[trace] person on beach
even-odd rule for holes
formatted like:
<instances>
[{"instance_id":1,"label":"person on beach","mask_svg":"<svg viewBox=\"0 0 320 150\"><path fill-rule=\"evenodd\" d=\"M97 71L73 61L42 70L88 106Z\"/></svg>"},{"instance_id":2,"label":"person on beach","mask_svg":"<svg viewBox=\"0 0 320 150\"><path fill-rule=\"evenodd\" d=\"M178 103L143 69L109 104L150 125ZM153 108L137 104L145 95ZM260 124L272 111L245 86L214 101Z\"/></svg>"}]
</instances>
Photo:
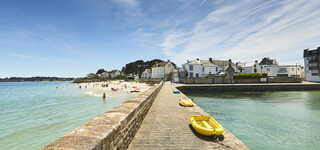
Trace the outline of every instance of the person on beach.
<instances>
[{"instance_id":1,"label":"person on beach","mask_svg":"<svg viewBox=\"0 0 320 150\"><path fill-rule=\"evenodd\" d=\"M102 98L105 99L106 99L106 94L104 92Z\"/></svg>"}]
</instances>

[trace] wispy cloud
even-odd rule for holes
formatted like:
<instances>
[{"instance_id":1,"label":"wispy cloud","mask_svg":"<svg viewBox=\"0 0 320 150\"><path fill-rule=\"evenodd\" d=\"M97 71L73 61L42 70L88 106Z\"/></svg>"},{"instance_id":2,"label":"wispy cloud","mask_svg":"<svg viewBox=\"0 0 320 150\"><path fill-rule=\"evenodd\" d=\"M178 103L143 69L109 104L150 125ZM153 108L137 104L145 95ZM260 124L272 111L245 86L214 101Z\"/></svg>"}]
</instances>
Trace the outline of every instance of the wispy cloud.
<instances>
[{"instance_id":1,"label":"wispy cloud","mask_svg":"<svg viewBox=\"0 0 320 150\"><path fill-rule=\"evenodd\" d=\"M205 17L198 21L190 28L171 29L167 31L162 40L162 47L163 53L172 58L179 63L185 62L185 60L195 58L205 58L212 57L225 59L229 58L246 61L253 60L265 56L275 57L286 62L302 60L302 49L317 46L318 42L316 39L320 39L320 35L316 31L320 31L320 11L316 8L320 8L320 1L293 0L284 0L280 1L276 0L265 1L259 0L254 1L242 0L231 4L226 3L213 10Z\"/></svg>"},{"instance_id":2,"label":"wispy cloud","mask_svg":"<svg viewBox=\"0 0 320 150\"><path fill-rule=\"evenodd\" d=\"M124 9L124 11L127 15L132 16L141 16L142 14L142 12L140 6L140 0L113 0L114 2Z\"/></svg>"},{"instance_id":3,"label":"wispy cloud","mask_svg":"<svg viewBox=\"0 0 320 150\"><path fill-rule=\"evenodd\" d=\"M202 0L202 3L201 1L200 6L202 6L208 1L206 0Z\"/></svg>"},{"instance_id":4,"label":"wispy cloud","mask_svg":"<svg viewBox=\"0 0 320 150\"><path fill-rule=\"evenodd\" d=\"M25 54L21 54L20 52L20 54L16 53L11 53L7 55L10 57L17 58L18 59L25 60L33 57L30 56Z\"/></svg>"},{"instance_id":5,"label":"wispy cloud","mask_svg":"<svg viewBox=\"0 0 320 150\"><path fill-rule=\"evenodd\" d=\"M115 2L121 5L123 5L127 7L137 7L139 5L139 1L137 0L114 0Z\"/></svg>"}]
</instances>

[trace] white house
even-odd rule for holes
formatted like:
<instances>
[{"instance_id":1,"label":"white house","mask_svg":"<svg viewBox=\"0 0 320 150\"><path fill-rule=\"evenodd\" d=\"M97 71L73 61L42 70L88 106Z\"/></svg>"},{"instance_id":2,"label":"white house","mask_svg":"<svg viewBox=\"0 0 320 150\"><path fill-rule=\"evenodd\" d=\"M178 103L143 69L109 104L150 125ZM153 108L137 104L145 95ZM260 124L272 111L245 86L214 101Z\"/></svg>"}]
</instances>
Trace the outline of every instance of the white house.
<instances>
[{"instance_id":1,"label":"white house","mask_svg":"<svg viewBox=\"0 0 320 150\"><path fill-rule=\"evenodd\" d=\"M114 70L110 71L106 71L100 74L99 76L103 78L112 79L117 77L121 75L121 71L117 70Z\"/></svg>"},{"instance_id":2,"label":"white house","mask_svg":"<svg viewBox=\"0 0 320 150\"><path fill-rule=\"evenodd\" d=\"M169 75L171 73L175 70L175 67L172 62L168 61L169 62L161 62L153 66L151 70L151 77L154 78L163 78L166 76L164 75Z\"/></svg>"},{"instance_id":3,"label":"white house","mask_svg":"<svg viewBox=\"0 0 320 150\"><path fill-rule=\"evenodd\" d=\"M140 79L139 77L140 76L136 74L135 76L134 74L134 80L136 80L136 81Z\"/></svg>"},{"instance_id":4,"label":"white house","mask_svg":"<svg viewBox=\"0 0 320 150\"><path fill-rule=\"evenodd\" d=\"M277 72L277 76L291 77L304 78L304 71L302 66L300 65L280 65Z\"/></svg>"},{"instance_id":5,"label":"white house","mask_svg":"<svg viewBox=\"0 0 320 150\"><path fill-rule=\"evenodd\" d=\"M305 65L304 70L305 74L305 78L307 81L316 82L320 82L320 48L319 46L317 49L311 50L308 49L304 50L304 63Z\"/></svg>"},{"instance_id":6,"label":"white house","mask_svg":"<svg viewBox=\"0 0 320 150\"><path fill-rule=\"evenodd\" d=\"M152 77L152 73L151 69L144 69L146 70L142 73L141 78L146 79L148 79Z\"/></svg>"},{"instance_id":7,"label":"white house","mask_svg":"<svg viewBox=\"0 0 320 150\"><path fill-rule=\"evenodd\" d=\"M101 73L101 77L104 78L111 78L110 72L104 71L106 72Z\"/></svg>"},{"instance_id":8,"label":"white house","mask_svg":"<svg viewBox=\"0 0 320 150\"><path fill-rule=\"evenodd\" d=\"M239 63L241 70L239 73L267 73L268 76L275 76L290 77L294 77L303 78L304 74L303 71L303 67L300 65L279 65L277 61L273 59L267 58L263 58L261 62L259 64L258 61L257 61L250 63Z\"/></svg>"},{"instance_id":9,"label":"white house","mask_svg":"<svg viewBox=\"0 0 320 150\"><path fill-rule=\"evenodd\" d=\"M224 71L224 69L228 66L229 62L228 61L218 60L214 60L210 58L209 60L203 60L197 59L192 61L188 61L188 62L182 65L183 66L183 70L187 72L187 77L190 78L200 78L205 77L212 74L218 74Z\"/></svg>"},{"instance_id":10,"label":"white house","mask_svg":"<svg viewBox=\"0 0 320 150\"><path fill-rule=\"evenodd\" d=\"M109 72L110 74L111 79L115 78L121 75L121 71L117 70L113 70Z\"/></svg>"}]
</instances>

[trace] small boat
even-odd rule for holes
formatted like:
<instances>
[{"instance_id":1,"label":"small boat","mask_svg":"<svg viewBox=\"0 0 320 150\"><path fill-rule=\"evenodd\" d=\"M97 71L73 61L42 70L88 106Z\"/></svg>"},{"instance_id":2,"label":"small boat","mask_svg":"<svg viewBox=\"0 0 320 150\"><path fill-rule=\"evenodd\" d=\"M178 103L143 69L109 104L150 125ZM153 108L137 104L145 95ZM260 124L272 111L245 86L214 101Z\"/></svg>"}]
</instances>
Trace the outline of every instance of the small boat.
<instances>
[{"instance_id":1,"label":"small boat","mask_svg":"<svg viewBox=\"0 0 320 150\"><path fill-rule=\"evenodd\" d=\"M177 90L175 90L174 89L173 94L180 94L181 92Z\"/></svg>"},{"instance_id":2,"label":"small boat","mask_svg":"<svg viewBox=\"0 0 320 150\"><path fill-rule=\"evenodd\" d=\"M213 117L209 116L192 116L190 119L191 125L199 134L207 136L212 136L214 140L216 140L223 141L224 139L224 134L223 136L224 130L223 126L216 121Z\"/></svg>"},{"instance_id":3,"label":"small boat","mask_svg":"<svg viewBox=\"0 0 320 150\"><path fill-rule=\"evenodd\" d=\"M193 107L194 105L194 103L190 100L185 99L181 98L179 101L179 105L187 107Z\"/></svg>"}]
</instances>

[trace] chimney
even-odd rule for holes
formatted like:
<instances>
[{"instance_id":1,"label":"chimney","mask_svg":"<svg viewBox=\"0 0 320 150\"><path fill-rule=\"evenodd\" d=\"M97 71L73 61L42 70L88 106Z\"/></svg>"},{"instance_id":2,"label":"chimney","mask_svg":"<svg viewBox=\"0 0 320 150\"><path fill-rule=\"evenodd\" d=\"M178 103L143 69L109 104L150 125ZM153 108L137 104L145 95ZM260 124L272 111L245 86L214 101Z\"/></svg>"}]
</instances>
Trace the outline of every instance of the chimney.
<instances>
[{"instance_id":1,"label":"chimney","mask_svg":"<svg viewBox=\"0 0 320 150\"><path fill-rule=\"evenodd\" d=\"M210 56L209 60L212 64L213 62L213 60Z\"/></svg>"},{"instance_id":2,"label":"chimney","mask_svg":"<svg viewBox=\"0 0 320 150\"><path fill-rule=\"evenodd\" d=\"M199 58L198 58L195 60L199 61Z\"/></svg>"}]
</instances>

